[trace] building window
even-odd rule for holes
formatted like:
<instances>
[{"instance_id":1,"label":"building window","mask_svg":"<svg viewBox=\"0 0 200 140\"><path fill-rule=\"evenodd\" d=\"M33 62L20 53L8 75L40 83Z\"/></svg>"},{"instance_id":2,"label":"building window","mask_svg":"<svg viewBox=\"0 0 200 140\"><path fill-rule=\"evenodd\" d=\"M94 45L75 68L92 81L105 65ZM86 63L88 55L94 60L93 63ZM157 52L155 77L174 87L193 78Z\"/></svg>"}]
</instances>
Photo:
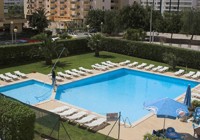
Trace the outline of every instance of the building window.
<instances>
[{"instance_id":1,"label":"building window","mask_svg":"<svg viewBox=\"0 0 200 140\"><path fill-rule=\"evenodd\" d=\"M104 11L104 6L102 8Z\"/></svg>"},{"instance_id":2,"label":"building window","mask_svg":"<svg viewBox=\"0 0 200 140\"><path fill-rule=\"evenodd\" d=\"M101 1L104 2L104 0Z\"/></svg>"}]
</instances>

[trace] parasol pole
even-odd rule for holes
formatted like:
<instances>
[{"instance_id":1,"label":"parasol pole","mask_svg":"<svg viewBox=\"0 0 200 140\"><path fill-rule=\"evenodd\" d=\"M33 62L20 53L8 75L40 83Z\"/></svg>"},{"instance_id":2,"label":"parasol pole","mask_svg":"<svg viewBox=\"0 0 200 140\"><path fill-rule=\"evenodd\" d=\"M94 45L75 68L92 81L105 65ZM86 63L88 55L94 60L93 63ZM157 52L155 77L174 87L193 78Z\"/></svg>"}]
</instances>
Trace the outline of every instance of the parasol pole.
<instances>
[{"instance_id":1,"label":"parasol pole","mask_svg":"<svg viewBox=\"0 0 200 140\"><path fill-rule=\"evenodd\" d=\"M163 132L165 128L165 122L166 116L164 119Z\"/></svg>"}]
</instances>

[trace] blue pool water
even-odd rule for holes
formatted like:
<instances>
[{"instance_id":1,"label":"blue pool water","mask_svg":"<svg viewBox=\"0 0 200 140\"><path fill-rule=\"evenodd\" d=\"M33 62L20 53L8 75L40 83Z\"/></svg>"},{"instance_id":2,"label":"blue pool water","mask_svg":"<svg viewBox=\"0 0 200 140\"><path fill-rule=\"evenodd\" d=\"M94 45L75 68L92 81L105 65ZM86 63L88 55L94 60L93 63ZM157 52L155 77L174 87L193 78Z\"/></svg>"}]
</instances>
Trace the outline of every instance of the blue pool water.
<instances>
[{"instance_id":1,"label":"blue pool water","mask_svg":"<svg viewBox=\"0 0 200 140\"><path fill-rule=\"evenodd\" d=\"M24 82L23 82L6 86L4 87L0 87L0 93L4 94L5 95L16 99L21 101L22 102L29 104L36 104L42 101L49 99L51 95L52 91L52 86L47 84L45 84L35 80L29 80Z\"/></svg>"},{"instance_id":2,"label":"blue pool water","mask_svg":"<svg viewBox=\"0 0 200 140\"><path fill-rule=\"evenodd\" d=\"M143 109L143 103L147 102L161 98L168 97L173 99L184 93L186 90L189 83L193 87L200 83L191 81L174 78L143 72L132 70L124 69L120 69L112 72L109 72L74 82L68 84L60 85L57 90L56 99L75 105L100 114L105 115L106 113L119 112L121 111L123 119L124 118L128 117L131 122L135 122L149 113L147 110Z\"/></svg>"}]
</instances>

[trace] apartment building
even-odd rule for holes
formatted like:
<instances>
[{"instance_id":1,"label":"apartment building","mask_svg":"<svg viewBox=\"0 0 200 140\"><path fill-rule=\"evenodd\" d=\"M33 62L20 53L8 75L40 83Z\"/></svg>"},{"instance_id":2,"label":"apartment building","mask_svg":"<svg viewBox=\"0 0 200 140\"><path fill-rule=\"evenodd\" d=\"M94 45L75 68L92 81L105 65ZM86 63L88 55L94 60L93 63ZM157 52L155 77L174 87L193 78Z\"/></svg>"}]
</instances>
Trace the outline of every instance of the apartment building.
<instances>
[{"instance_id":1,"label":"apartment building","mask_svg":"<svg viewBox=\"0 0 200 140\"><path fill-rule=\"evenodd\" d=\"M123 6L130 5L139 0L24 0L24 10L25 16L27 19L29 15L30 17L36 8L37 9L41 7L46 9L47 13L48 19L52 21L62 22L71 21L79 21L83 22L83 21L87 15L89 10L94 9L108 10L117 9L121 9Z\"/></svg>"},{"instance_id":2,"label":"apartment building","mask_svg":"<svg viewBox=\"0 0 200 140\"><path fill-rule=\"evenodd\" d=\"M162 13L166 11L172 12L175 11L180 11L185 9L189 9L198 7L198 4L200 7L200 0L141 0L141 5L146 6L148 6L146 5L152 6L152 4L154 4L153 6L154 10L158 10Z\"/></svg>"},{"instance_id":3,"label":"apartment building","mask_svg":"<svg viewBox=\"0 0 200 140\"><path fill-rule=\"evenodd\" d=\"M9 6L18 5L19 5L23 6L23 2L25 1L22 0L4 0L4 13L7 13L8 11Z\"/></svg>"}]
</instances>

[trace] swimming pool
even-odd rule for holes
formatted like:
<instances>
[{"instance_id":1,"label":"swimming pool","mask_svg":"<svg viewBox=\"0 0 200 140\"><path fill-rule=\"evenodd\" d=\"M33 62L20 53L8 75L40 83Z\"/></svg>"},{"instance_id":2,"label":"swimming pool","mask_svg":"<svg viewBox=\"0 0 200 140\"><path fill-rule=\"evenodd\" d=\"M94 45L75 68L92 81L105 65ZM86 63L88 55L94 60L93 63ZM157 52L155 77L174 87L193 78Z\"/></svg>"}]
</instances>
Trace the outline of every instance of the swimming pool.
<instances>
[{"instance_id":1,"label":"swimming pool","mask_svg":"<svg viewBox=\"0 0 200 140\"><path fill-rule=\"evenodd\" d=\"M151 74L146 72L142 72L135 70L131 70L123 68L123 69L116 70L81 80L73 82L68 84L60 85L57 90L56 99L61 101L66 102L79 107L104 115L107 113L117 112L121 112L123 118L128 117L131 122L135 122L149 113L147 110L143 109L144 102L146 102L161 98L168 97L173 99L179 96L185 92L189 83L193 87L200 83L197 82L164 76L155 74Z\"/></svg>"},{"instance_id":2,"label":"swimming pool","mask_svg":"<svg viewBox=\"0 0 200 140\"><path fill-rule=\"evenodd\" d=\"M45 100L49 99L51 95L52 91L52 86L35 80L29 80L27 81L18 83L2 87L0 87L0 93L4 94L5 95L16 99L24 103L33 105Z\"/></svg>"}]
</instances>

